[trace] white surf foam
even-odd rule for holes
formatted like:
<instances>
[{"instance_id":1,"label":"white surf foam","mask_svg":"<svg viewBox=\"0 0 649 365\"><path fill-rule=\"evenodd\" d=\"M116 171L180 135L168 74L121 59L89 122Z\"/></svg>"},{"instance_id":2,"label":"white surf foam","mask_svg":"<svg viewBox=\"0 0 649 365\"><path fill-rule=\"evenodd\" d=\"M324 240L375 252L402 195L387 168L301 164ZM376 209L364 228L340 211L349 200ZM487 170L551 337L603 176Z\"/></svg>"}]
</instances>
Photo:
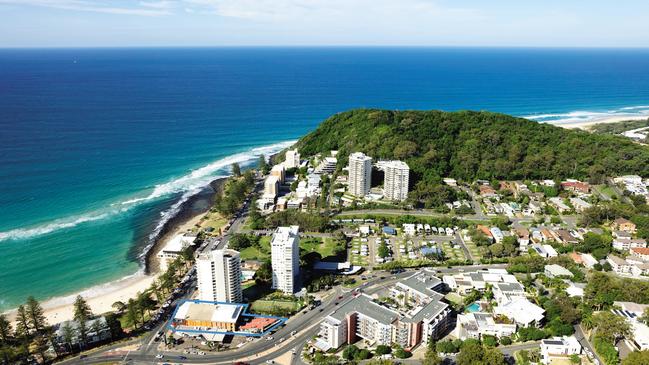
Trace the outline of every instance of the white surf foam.
<instances>
[{"instance_id":1,"label":"white surf foam","mask_svg":"<svg viewBox=\"0 0 649 365\"><path fill-rule=\"evenodd\" d=\"M62 230L72 228L82 224L102 220L125 212L140 204L158 199L173 194L183 193L180 200L161 214L157 235L164 224L176 214L184 202L203 188L216 178L225 176L225 169L234 163L252 163L261 156L275 153L292 145L296 141L286 141L278 143L254 148L248 151L231 155L192 171L188 174L159 185L154 186L148 194L112 204L106 208L80 215L55 220L38 226L21 228L0 232L0 242L12 240L23 240L38 237Z\"/></svg>"},{"instance_id":2,"label":"white surf foam","mask_svg":"<svg viewBox=\"0 0 649 365\"><path fill-rule=\"evenodd\" d=\"M550 113L525 115L521 117L540 122L549 122L563 124L586 122L614 117L630 117L634 118L639 117L649 116L649 105L638 105L609 110L594 111L582 110L574 111L563 113Z\"/></svg>"}]
</instances>

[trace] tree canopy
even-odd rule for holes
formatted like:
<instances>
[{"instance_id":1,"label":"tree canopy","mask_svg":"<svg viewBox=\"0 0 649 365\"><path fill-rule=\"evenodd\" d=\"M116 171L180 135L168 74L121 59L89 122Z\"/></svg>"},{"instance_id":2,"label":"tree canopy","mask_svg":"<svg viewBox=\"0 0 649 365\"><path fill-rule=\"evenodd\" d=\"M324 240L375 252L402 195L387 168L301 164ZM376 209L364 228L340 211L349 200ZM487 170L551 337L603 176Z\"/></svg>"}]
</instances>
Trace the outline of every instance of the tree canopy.
<instances>
[{"instance_id":1,"label":"tree canopy","mask_svg":"<svg viewBox=\"0 0 649 365\"><path fill-rule=\"evenodd\" d=\"M396 111L369 109L358 109L337 114L324 121L318 128L298 141L297 146L304 155L312 155L338 149L338 167L346 166L349 153L360 151L376 159L400 159L407 162L411 170L411 180L415 187L413 194L424 197L432 187L439 185L442 177L449 176L468 181L479 179L561 179L565 178L602 179L602 171L609 175L636 174L649 177L649 149L620 136L590 133L578 130L570 130L497 113L468 111L449 112L435 111Z\"/></svg>"}]
</instances>

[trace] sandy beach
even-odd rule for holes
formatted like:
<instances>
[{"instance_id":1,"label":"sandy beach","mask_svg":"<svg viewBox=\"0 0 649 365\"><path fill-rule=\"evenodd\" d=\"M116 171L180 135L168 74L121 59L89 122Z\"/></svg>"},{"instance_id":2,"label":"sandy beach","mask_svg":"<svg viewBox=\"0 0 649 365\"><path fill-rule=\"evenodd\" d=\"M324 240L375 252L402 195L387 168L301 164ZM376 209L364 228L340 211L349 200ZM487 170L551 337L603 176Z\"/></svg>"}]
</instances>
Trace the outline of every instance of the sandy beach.
<instances>
[{"instance_id":1,"label":"sandy beach","mask_svg":"<svg viewBox=\"0 0 649 365\"><path fill-rule=\"evenodd\" d=\"M613 116L609 117L597 118L587 121L571 122L556 122L558 123L547 122L550 124L561 127L571 129L579 128L580 129L588 129L596 124L609 123L615 123L624 121L635 120L643 120L649 118L649 116L628 115L630 116Z\"/></svg>"},{"instance_id":2,"label":"sandy beach","mask_svg":"<svg viewBox=\"0 0 649 365\"><path fill-rule=\"evenodd\" d=\"M73 318L73 302L79 294L87 301L94 315L113 311L112 304L118 301L125 302L134 297L139 293L147 290L159 275L159 265L156 255L168 241L177 235L188 231L195 227L209 211L211 204L205 205L206 200L211 200L212 193L197 194L196 198L189 200L178 215L168 222L168 226L157 240L147 255L147 271L143 269L132 275L107 283L89 288L80 292L61 297L52 298L41 303L46 319L50 325L59 323ZM15 320L16 309L6 312L12 322ZM212 183L218 185L224 180L220 179Z\"/></svg>"}]
</instances>

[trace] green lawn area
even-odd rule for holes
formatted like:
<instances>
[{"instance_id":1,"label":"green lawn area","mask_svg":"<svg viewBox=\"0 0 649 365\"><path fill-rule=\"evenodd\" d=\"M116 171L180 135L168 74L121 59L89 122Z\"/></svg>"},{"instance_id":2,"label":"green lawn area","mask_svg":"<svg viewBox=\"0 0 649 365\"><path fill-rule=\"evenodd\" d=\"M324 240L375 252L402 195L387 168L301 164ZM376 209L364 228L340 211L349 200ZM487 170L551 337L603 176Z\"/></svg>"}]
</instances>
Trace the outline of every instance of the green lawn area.
<instances>
[{"instance_id":1,"label":"green lawn area","mask_svg":"<svg viewBox=\"0 0 649 365\"><path fill-rule=\"evenodd\" d=\"M464 242L471 253L475 261L476 260L480 260L482 257L482 256L479 249L474 243L470 242Z\"/></svg>"},{"instance_id":2,"label":"green lawn area","mask_svg":"<svg viewBox=\"0 0 649 365\"><path fill-rule=\"evenodd\" d=\"M614 196L617 196L616 192L613 189L613 188L607 185L598 185L594 187L596 188L595 189L601 193L611 198Z\"/></svg>"},{"instance_id":3,"label":"green lawn area","mask_svg":"<svg viewBox=\"0 0 649 365\"><path fill-rule=\"evenodd\" d=\"M444 297L448 300L453 303L459 304L463 304L463 300L461 296L459 294L452 292L450 293L449 293Z\"/></svg>"},{"instance_id":4,"label":"green lawn area","mask_svg":"<svg viewBox=\"0 0 649 365\"><path fill-rule=\"evenodd\" d=\"M447 259L456 260L466 260L463 249L459 247L453 249L449 242L443 241L445 242L440 242L441 247Z\"/></svg>"},{"instance_id":5,"label":"green lawn area","mask_svg":"<svg viewBox=\"0 0 649 365\"><path fill-rule=\"evenodd\" d=\"M330 256L334 256L335 242L333 239L334 238L327 237L323 238L308 238L300 240L300 248L308 252L317 252L324 258Z\"/></svg>"},{"instance_id":6,"label":"green lawn area","mask_svg":"<svg viewBox=\"0 0 649 365\"><path fill-rule=\"evenodd\" d=\"M262 261L266 259L270 258L270 244L271 236L261 236L259 243L261 248L253 247L248 247L240 251L240 256L241 260L260 260Z\"/></svg>"},{"instance_id":7,"label":"green lawn area","mask_svg":"<svg viewBox=\"0 0 649 365\"><path fill-rule=\"evenodd\" d=\"M208 212L204 217L199 224L203 228L211 227L218 232L219 228L223 227L228 221L218 213L214 212Z\"/></svg>"},{"instance_id":8,"label":"green lawn area","mask_svg":"<svg viewBox=\"0 0 649 365\"><path fill-rule=\"evenodd\" d=\"M292 312L296 311L300 309L300 304L297 302L284 301L270 300L257 300L252 303L250 309L257 313L272 313L274 308L280 308L285 309Z\"/></svg>"}]
</instances>

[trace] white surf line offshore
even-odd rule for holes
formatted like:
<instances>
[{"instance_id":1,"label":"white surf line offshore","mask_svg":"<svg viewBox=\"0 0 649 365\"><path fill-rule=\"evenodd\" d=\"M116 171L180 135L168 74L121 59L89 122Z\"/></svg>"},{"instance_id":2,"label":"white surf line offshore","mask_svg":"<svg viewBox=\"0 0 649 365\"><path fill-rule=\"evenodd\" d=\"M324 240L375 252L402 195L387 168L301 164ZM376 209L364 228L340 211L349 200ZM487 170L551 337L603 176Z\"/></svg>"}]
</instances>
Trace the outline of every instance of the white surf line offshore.
<instances>
[{"instance_id":1,"label":"white surf line offshore","mask_svg":"<svg viewBox=\"0 0 649 365\"><path fill-rule=\"evenodd\" d=\"M207 165L192 171L188 174L165 183L154 186L152 191L145 196L131 199L112 204L106 208L80 215L55 220L51 222L32 227L21 228L0 232L0 242L12 240L25 240L76 227L82 224L103 220L125 212L141 204L174 194L183 193L180 200L171 207L161 213L161 218L156 228L157 232L153 232L151 237L158 234L166 222L176 214L185 201L208 185L214 179L227 176L225 170L234 163L252 163L262 155L271 155L293 145L296 141L292 140L254 148L247 151L231 155L213 162Z\"/></svg>"},{"instance_id":2,"label":"white surf line offshore","mask_svg":"<svg viewBox=\"0 0 649 365\"><path fill-rule=\"evenodd\" d=\"M556 124L565 124L587 122L614 117L628 117L632 118L645 117L649 117L649 105L638 105L609 110L599 111L577 110L564 113L556 113L534 114L520 116L523 118L541 122Z\"/></svg>"}]
</instances>

